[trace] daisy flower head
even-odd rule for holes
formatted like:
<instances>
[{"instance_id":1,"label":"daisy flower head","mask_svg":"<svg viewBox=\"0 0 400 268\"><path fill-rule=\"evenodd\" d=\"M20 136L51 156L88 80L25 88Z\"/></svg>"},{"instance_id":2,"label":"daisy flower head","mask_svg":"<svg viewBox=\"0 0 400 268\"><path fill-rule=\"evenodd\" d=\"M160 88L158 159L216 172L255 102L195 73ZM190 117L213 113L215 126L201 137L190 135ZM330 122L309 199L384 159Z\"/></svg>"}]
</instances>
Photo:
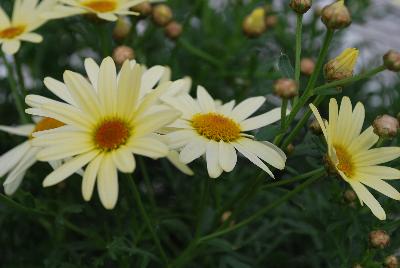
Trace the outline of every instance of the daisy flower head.
<instances>
[{"instance_id":1,"label":"daisy flower head","mask_svg":"<svg viewBox=\"0 0 400 268\"><path fill-rule=\"evenodd\" d=\"M171 148L180 149L180 160L184 163L189 163L205 154L208 173L211 178L216 178L220 176L223 171L228 172L232 171L236 164L237 160L237 151L247 158L256 165L273 177L271 170L265 165L264 161L274 167L282 170L285 166L286 156L280 149L271 143L266 141L255 141L251 135L245 133L245 132L257 129L280 120L280 108L274 109L266 113L250 118L249 117L261 107L265 101L265 97L255 97L247 99L235 106L235 102L232 101L222 105L217 105L215 101L203 87L198 86L197 91L197 101L188 95L171 98L163 98L165 102L182 112L182 117L169 126L176 130L166 135Z\"/></svg>"},{"instance_id":2,"label":"daisy flower head","mask_svg":"<svg viewBox=\"0 0 400 268\"><path fill-rule=\"evenodd\" d=\"M33 108L27 109L28 113L47 116L62 122L66 125L57 129L39 132L34 134L33 145L43 147L38 153L38 159L44 161L56 160L68 157L72 158L45 178L42 184L46 187L54 185L64 180L77 170L86 166L83 177L82 186L82 193L85 200L90 201L96 181L100 199L104 207L108 209L113 209L118 199L118 171L129 173L133 172L136 166L134 154L145 156L155 159L167 156L169 149L167 145L153 133L174 121L181 113L169 107L154 108L155 104L162 93L175 83L171 82L161 83L151 94L139 99L140 89L144 86L152 86L154 81L151 73L143 72L143 67L136 63L131 69L131 65L127 60L118 74L112 58L106 57L97 69L93 61L89 59L85 62L90 82L81 75L70 71L64 71L64 83L50 78L45 79L47 88L64 101L58 101L36 95L28 95L25 102Z\"/></svg>"},{"instance_id":3,"label":"daisy flower head","mask_svg":"<svg viewBox=\"0 0 400 268\"><path fill-rule=\"evenodd\" d=\"M318 121L320 125L328 147L328 160L330 165L353 189L356 193L362 205L365 203L371 210L374 215L381 220L387 219L385 212L379 203L365 186L367 186L387 196L396 200L400 200L400 192L383 180L389 180L400 179L400 170L379 165L395 159L400 156L400 147L392 147L370 148L378 141L379 137L373 132L373 127L369 127L361 133L362 128L365 116L365 110L363 104L358 102L353 110L351 102L348 97L343 97L340 108L334 98L331 99L329 105L329 122L324 122L315 106L310 103L310 107Z\"/></svg>"},{"instance_id":4,"label":"daisy flower head","mask_svg":"<svg viewBox=\"0 0 400 268\"><path fill-rule=\"evenodd\" d=\"M132 7L141 3L149 1L147 0L59 0L60 4L54 8L51 12L47 12L45 16L50 19L54 19L72 16L82 14L95 14L98 18L109 21L117 21L119 15L138 15L140 14L129 10Z\"/></svg>"},{"instance_id":5,"label":"daisy flower head","mask_svg":"<svg viewBox=\"0 0 400 268\"><path fill-rule=\"evenodd\" d=\"M48 20L42 18L42 14L52 8L56 4L56 0L42 0L39 4L37 0L15 0L14 3L12 18L7 15L4 10L0 7L0 43L2 43L2 49L4 53L12 55L16 53L19 49L22 41L25 41L35 43L40 43L43 39L41 35L32 32L44 24Z\"/></svg>"},{"instance_id":6,"label":"daisy flower head","mask_svg":"<svg viewBox=\"0 0 400 268\"><path fill-rule=\"evenodd\" d=\"M28 139L11 150L0 156L0 177L1 177L8 173L3 185L6 195L12 195L17 190L23 179L27 170L37 161L36 156L40 149L36 147L32 146L31 139L34 132L52 129L62 126L64 124L56 120L49 118L43 118L38 120L36 124L27 124L14 127L6 126L0 126L0 130L4 131L10 134L27 137ZM52 162L51 166L56 166L60 163Z\"/></svg>"}]
</instances>

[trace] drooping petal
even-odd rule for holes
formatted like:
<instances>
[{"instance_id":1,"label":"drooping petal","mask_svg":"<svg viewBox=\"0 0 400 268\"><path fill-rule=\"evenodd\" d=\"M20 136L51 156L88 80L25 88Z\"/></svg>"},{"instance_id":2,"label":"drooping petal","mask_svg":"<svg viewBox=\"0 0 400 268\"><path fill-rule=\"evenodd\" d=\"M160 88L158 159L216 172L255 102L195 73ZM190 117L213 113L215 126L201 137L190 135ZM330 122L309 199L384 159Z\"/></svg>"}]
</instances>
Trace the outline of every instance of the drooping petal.
<instances>
[{"instance_id":1,"label":"drooping petal","mask_svg":"<svg viewBox=\"0 0 400 268\"><path fill-rule=\"evenodd\" d=\"M117 170L110 155L104 155L103 159L98 172L97 187L99 195L100 200L103 205L106 209L113 209L117 203L118 197L119 186L118 185L118 175Z\"/></svg>"},{"instance_id":2,"label":"drooping petal","mask_svg":"<svg viewBox=\"0 0 400 268\"><path fill-rule=\"evenodd\" d=\"M104 154L100 154L92 160L88 165L84 173L81 188L82 186L82 194L85 201L89 201L91 199L93 192L94 187L98 173Z\"/></svg>"},{"instance_id":3,"label":"drooping petal","mask_svg":"<svg viewBox=\"0 0 400 268\"><path fill-rule=\"evenodd\" d=\"M167 158L178 170L179 170L183 173L190 176L193 176L194 174L193 170L189 168L186 164L182 163L179 158L179 154L177 151L173 150L172 150L168 153Z\"/></svg>"},{"instance_id":4,"label":"drooping petal","mask_svg":"<svg viewBox=\"0 0 400 268\"><path fill-rule=\"evenodd\" d=\"M206 151L207 140L204 139L200 137L198 137L193 139L184 147L180 153L180 161L185 164L187 164L198 158L203 155Z\"/></svg>"},{"instance_id":5,"label":"drooping petal","mask_svg":"<svg viewBox=\"0 0 400 268\"><path fill-rule=\"evenodd\" d=\"M223 171L219 163L219 146L217 142L212 140L211 140L207 143L206 148L206 155L207 169L208 173L211 178L216 178L220 176Z\"/></svg>"},{"instance_id":6,"label":"drooping petal","mask_svg":"<svg viewBox=\"0 0 400 268\"><path fill-rule=\"evenodd\" d=\"M219 164L222 169L226 172L231 172L234 168L237 162L237 155L234 146L221 140L219 143Z\"/></svg>"},{"instance_id":7,"label":"drooping petal","mask_svg":"<svg viewBox=\"0 0 400 268\"><path fill-rule=\"evenodd\" d=\"M4 176L4 174L8 173L23 157L30 148L31 147L28 140L25 142L15 147L1 156L0 159L0 177Z\"/></svg>"}]
</instances>

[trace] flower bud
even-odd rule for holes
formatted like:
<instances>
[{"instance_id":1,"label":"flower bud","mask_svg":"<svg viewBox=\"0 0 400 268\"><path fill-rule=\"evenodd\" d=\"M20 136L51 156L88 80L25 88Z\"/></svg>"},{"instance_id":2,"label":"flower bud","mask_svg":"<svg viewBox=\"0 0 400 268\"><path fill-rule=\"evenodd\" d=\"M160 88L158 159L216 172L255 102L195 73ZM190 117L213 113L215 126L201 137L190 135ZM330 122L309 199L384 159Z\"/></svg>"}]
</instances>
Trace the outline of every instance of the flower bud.
<instances>
[{"instance_id":1,"label":"flower bud","mask_svg":"<svg viewBox=\"0 0 400 268\"><path fill-rule=\"evenodd\" d=\"M165 26L172 20L173 16L172 11L170 7L164 4L157 4L152 10L152 14L153 20L157 25L161 26Z\"/></svg>"},{"instance_id":2,"label":"flower bud","mask_svg":"<svg viewBox=\"0 0 400 268\"><path fill-rule=\"evenodd\" d=\"M222 223L226 221L231 217L232 213L231 211L225 211L221 216L221 221Z\"/></svg>"},{"instance_id":3,"label":"flower bud","mask_svg":"<svg viewBox=\"0 0 400 268\"><path fill-rule=\"evenodd\" d=\"M278 21L278 17L275 15L268 15L270 16L266 16L265 20L265 24L267 29L272 28L273 28L277 25Z\"/></svg>"},{"instance_id":4,"label":"flower bud","mask_svg":"<svg viewBox=\"0 0 400 268\"><path fill-rule=\"evenodd\" d=\"M343 195L344 199L348 202L350 203L353 202L357 200L357 196L355 192L352 190L346 190Z\"/></svg>"},{"instance_id":5,"label":"flower bud","mask_svg":"<svg viewBox=\"0 0 400 268\"><path fill-rule=\"evenodd\" d=\"M134 59L135 55L133 49L127 46L121 45L123 46L119 46L114 49L112 57L116 64L118 65L122 65L125 61L126 60L130 60Z\"/></svg>"},{"instance_id":6,"label":"flower bud","mask_svg":"<svg viewBox=\"0 0 400 268\"><path fill-rule=\"evenodd\" d=\"M291 143L287 145L286 150L287 155L289 155L293 154L294 150L295 150L295 146Z\"/></svg>"},{"instance_id":7,"label":"flower bud","mask_svg":"<svg viewBox=\"0 0 400 268\"><path fill-rule=\"evenodd\" d=\"M244 34L249 37L252 38L258 37L266 30L265 15L265 9L261 7L254 9L253 11L250 15L246 16L242 24L242 29Z\"/></svg>"},{"instance_id":8,"label":"flower bud","mask_svg":"<svg viewBox=\"0 0 400 268\"><path fill-rule=\"evenodd\" d=\"M312 3L312 0L291 0L289 4L290 8L295 11L295 12L299 14L303 14L307 12L311 7Z\"/></svg>"},{"instance_id":9,"label":"flower bud","mask_svg":"<svg viewBox=\"0 0 400 268\"><path fill-rule=\"evenodd\" d=\"M140 14L140 17L145 17L149 16L152 12L152 5L148 2L144 2L142 3L141 3L132 7L131 10Z\"/></svg>"},{"instance_id":10,"label":"flower bud","mask_svg":"<svg viewBox=\"0 0 400 268\"><path fill-rule=\"evenodd\" d=\"M301 71L304 75L309 76L314 72L315 67L315 63L313 59L309 58L304 58L301 60L300 67Z\"/></svg>"},{"instance_id":11,"label":"flower bud","mask_svg":"<svg viewBox=\"0 0 400 268\"><path fill-rule=\"evenodd\" d=\"M121 40L128 36L129 33L131 29L131 24L129 20L128 20L124 17L120 17L117 21L113 30L113 38L116 40Z\"/></svg>"},{"instance_id":12,"label":"flower bud","mask_svg":"<svg viewBox=\"0 0 400 268\"><path fill-rule=\"evenodd\" d=\"M400 70L400 53L396 51L392 50L390 50L385 54L383 58L385 67L389 70L396 72L399 72Z\"/></svg>"},{"instance_id":13,"label":"flower bud","mask_svg":"<svg viewBox=\"0 0 400 268\"><path fill-rule=\"evenodd\" d=\"M385 230L376 230L369 233L369 240L371 245L376 248L380 248L382 249L388 246L390 242L390 237Z\"/></svg>"},{"instance_id":14,"label":"flower bud","mask_svg":"<svg viewBox=\"0 0 400 268\"><path fill-rule=\"evenodd\" d=\"M356 264L351 268L363 268L360 264Z\"/></svg>"},{"instance_id":15,"label":"flower bud","mask_svg":"<svg viewBox=\"0 0 400 268\"><path fill-rule=\"evenodd\" d=\"M324 67L324 74L327 81L332 81L345 79L353 76L354 68L358 58L359 53L358 49L352 48L346 48L340 55L333 59L328 62Z\"/></svg>"},{"instance_id":16,"label":"flower bud","mask_svg":"<svg viewBox=\"0 0 400 268\"><path fill-rule=\"evenodd\" d=\"M274 85L274 91L276 95L283 99L290 99L298 95L298 87L297 83L293 79L283 78L277 80Z\"/></svg>"},{"instance_id":17,"label":"flower bud","mask_svg":"<svg viewBox=\"0 0 400 268\"><path fill-rule=\"evenodd\" d=\"M350 25L352 21L350 13L344 3L344 0L339 0L323 8L321 12L321 17L322 21L326 26L329 29L335 30L344 28Z\"/></svg>"},{"instance_id":18,"label":"flower bud","mask_svg":"<svg viewBox=\"0 0 400 268\"><path fill-rule=\"evenodd\" d=\"M395 118L389 115L383 115L379 116L374 120L372 125L374 129L374 133L383 138L392 138L396 136L400 127L399 125L399 121Z\"/></svg>"},{"instance_id":19,"label":"flower bud","mask_svg":"<svg viewBox=\"0 0 400 268\"><path fill-rule=\"evenodd\" d=\"M398 260L396 256L392 255L391 255L385 258L385 267L390 268L398 268Z\"/></svg>"},{"instance_id":20,"label":"flower bud","mask_svg":"<svg viewBox=\"0 0 400 268\"><path fill-rule=\"evenodd\" d=\"M182 32L182 25L174 21L168 23L164 30L165 30L165 35L169 38L173 40L177 39L181 34Z\"/></svg>"},{"instance_id":21,"label":"flower bud","mask_svg":"<svg viewBox=\"0 0 400 268\"><path fill-rule=\"evenodd\" d=\"M309 124L309 128L313 134L318 135L322 134L322 130L321 127L316 119L313 119L311 123Z\"/></svg>"}]
</instances>

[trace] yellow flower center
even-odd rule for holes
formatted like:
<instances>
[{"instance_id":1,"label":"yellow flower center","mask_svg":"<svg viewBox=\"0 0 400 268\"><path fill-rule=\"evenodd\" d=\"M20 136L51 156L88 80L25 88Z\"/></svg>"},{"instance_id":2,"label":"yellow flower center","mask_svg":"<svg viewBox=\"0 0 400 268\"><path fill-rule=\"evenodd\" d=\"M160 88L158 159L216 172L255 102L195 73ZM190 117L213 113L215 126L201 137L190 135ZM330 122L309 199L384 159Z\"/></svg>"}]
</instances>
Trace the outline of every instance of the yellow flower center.
<instances>
[{"instance_id":1,"label":"yellow flower center","mask_svg":"<svg viewBox=\"0 0 400 268\"><path fill-rule=\"evenodd\" d=\"M84 6L90 9L101 13L113 11L116 9L117 5L117 4L115 0L88 0L90 1L85 1L81 4Z\"/></svg>"},{"instance_id":2,"label":"yellow flower center","mask_svg":"<svg viewBox=\"0 0 400 268\"><path fill-rule=\"evenodd\" d=\"M0 31L0 38L3 39L12 39L20 35L25 31L26 27L25 25L21 25L19 26L12 26L4 29Z\"/></svg>"},{"instance_id":3,"label":"yellow flower center","mask_svg":"<svg viewBox=\"0 0 400 268\"><path fill-rule=\"evenodd\" d=\"M117 149L122 145L126 143L130 135L130 129L127 123L119 119L113 119L109 120L104 120L97 128L94 133L94 141L98 148L104 150L108 151Z\"/></svg>"},{"instance_id":4,"label":"yellow flower center","mask_svg":"<svg viewBox=\"0 0 400 268\"><path fill-rule=\"evenodd\" d=\"M211 140L229 142L233 141L239 138L241 130L239 125L231 119L219 114L215 113L209 113L205 114L197 114L193 116L192 121L192 125L197 132L201 135Z\"/></svg>"},{"instance_id":5,"label":"yellow flower center","mask_svg":"<svg viewBox=\"0 0 400 268\"><path fill-rule=\"evenodd\" d=\"M354 174L354 164L351 156L346 149L341 146L337 145L334 145L335 151L336 151L336 155L338 160L338 165L337 163L336 168L343 172L347 177L351 178Z\"/></svg>"},{"instance_id":6,"label":"yellow flower center","mask_svg":"<svg viewBox=\"0 0 400 268\"><path fill-rule=\"evenodd\" d=\"M32 138L32 134L36 132L48 130L57 128L65 125L65 124L57 120L52 118L45 117L37 123L35 127L30 136L30 138Z\"/></svg>"}]
</instances>

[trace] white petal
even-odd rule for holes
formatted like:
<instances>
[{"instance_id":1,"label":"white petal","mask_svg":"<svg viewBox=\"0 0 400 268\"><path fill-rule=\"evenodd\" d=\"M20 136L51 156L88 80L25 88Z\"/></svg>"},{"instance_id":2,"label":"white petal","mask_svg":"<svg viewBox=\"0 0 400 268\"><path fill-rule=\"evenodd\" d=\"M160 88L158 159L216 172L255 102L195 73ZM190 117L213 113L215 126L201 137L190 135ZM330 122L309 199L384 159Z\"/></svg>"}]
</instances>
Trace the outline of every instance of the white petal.
<instances>
[{"instance_id":1,"label":"white petal","mask_svg":"<svg viewBox=\"0 0 400 268\"><path fill-rule=\"evenodd\" d=\"M105 114L114 114L116 107L116 100L117 80L116 67L114 62L111 57L107 57L101 62L100 69L98 79L98 96L100 101L101 107L103 107Z\"/></svg>"},{"instance_id":2,"label":"white petal","mask_svg":"<svg viewBox=\"0 0 400 268\"><path fill-rule=\"evenodd\" d=\"M3 52L9 55L12 55L16 53L19 49L21 44L19 40L6 40L8 41L3 41L2 48Z\"/></svg>"},{"instance_id":3,"label":"white petal","mask_svg":"<svg viewBox=\"0 0 400 268\"><path fill-rule=\"evenodd\" d=\"M235 104L235 100L233 100L223 105L219 108L218 107L218 112L223 114L229 117L229 115L230 117Z\"/></svg>"},{"instance_id":4,"label":"white petal","mask_svg":"<svg viewBox=\"0 0 400 268\"><path fill-rule=\"evenodd\" d=\"M19 187L23 180L26 173L25 174L26 169L24 172L20 172L16 173L15 177L13 178L13 182L4 185L4 192L8 195L13 195Z\"/></svg>"},{"instance_id":5,"label":"white petal","mask_svg":"<svg viewBox=\"0 0 400 268\"><path fill-rule=\"evenodd\" d=\"M134 157L132 153L128 148L125 147L121 147L117 149L119 150L114 150L111 154L116 168L122 172L127 173L131 173L135 170L136 164Z\"/></svg>"},{"instance_id":6,"label":"white petal","mask_svg":"<svg viewBox=\"0 0 400 268\"><path fill-rule=\"evenodd\" d=\"M198 158L203 155L206 151L207 142L205 139L198 137L200 138L195 138L186 145L180 153L180 161L185 164L187 164Z\"/></svg>"},{"instance_id":7,"label":"white petal","mask_svg":"<svg viewBox=\"0 0 400 268\"><path fill-rule=\"evenodd\" d=\"M244 120L250 116L255 112L262 106L265 101L265 97L253 97L245 100L238 104L232 111L231 116L237 120L239 122L243 121Z\"/></svg>"},{"instance_id":8,"label":"white petal","mask_svg":"<svg viewBox=\"0 0 400 268\"><path fill-rule=\"evenodd\" d=\"M102 19L109 21L117 21L118 19L119 18L115 15L111 13L96 13L97 16Z\"/></svg>"},{"instance_id":9,"label":"white petal","mask_svg":"<svg viewBox=\"0 0 400 268\"><path fill-rule=\"evenodd\" d=\"M378 179L389 180L400 179L400 170L394 168L383 166L366 166L364 167L357 167L357 173L356 177L365 178Z\"/></svg>"},{"instance_id":10,"label":"white petal","mask_svg":"<svg viewBox=\"0 0 400 268\"><path fill-rule=\"evenodd\" d=\"M113 209L117 203L118 197L118 177L117 170L112 160L110 155L105 155L98 172L97 187L99 195L101 202L106 209Z\"/></svg>"},{"instance_id":11,"label":"white petal","mask_svg":"<svg viewBox=\"0 0 400 268\"><path fill-rule=\"evenodd\" d=\"M312 104L309 104L309 106L318 122L320 126L326 141L328 142L328 134L326 129L325 126L324 122L319 112L316 107Z\"/></svg>"},{"instance_id":12,"label":"white petal","mask_svg":"<svg viewBox=\"0 0 400 268\"><path fill-rule=\"evenodd\" d=\"M370 208L372 212L377 218L381 220L385 220L386 218L386 214L385 212L379 203L374 197L367 189L367 188L360 183L360 182L352 180L349 181L349 182L353 189L356 193L359 198L363 202Z\"/></svg>"},{"instance_id":13,"label":"white petal","mask_svg":"<svg viewBox=\"0 0 400 268\"><path fill-rule=\"evenodd\" d=\"M43 37L40 35L39 34L30 32L31 33L25 33L20 36L19 37L20 40L26 41L34 43L39 43L43 41Z\"/></svg>"},{"instance_id":14,"label":"white petal","mask_svg":"<svg viewBox=\"0 0 400 268\"><path fill-rule=\"evenodd\" d=\"M357 164L359 166L366 166L377 165L383 163L388 162L397 158L400 157L400 147L383 147L379 148L376 148L369 150L366 152L362 152L354 156L354 160Z\"/></svg>"},{"instance_id":15,"label":"white petal","mask_svg":"<svg viewBox=\"0 0 400 268\"><path fill-rule=\"evenodd\" d=\"M105 155L101 154L94 159L89 163L84 173L82 183L82 194L85 201L89 201L91 199L93 192L94 187L96 180L97 175L100 167L100 165L104 156Z\"/></svg>"},{"instance_id":16,"label":"white petal","mask_svg":"<svg viewBox=\"0 0 400 268\"><path fill-rule=\"evenodd\" d=\"M43 182L43 186L46 187L54 185L64 180L68 177L75 173L78 170L84 166L98 155L99 152L95 151L91 151L87 153L82 155L77 156L67 162L59 168L55 170L46 177Z\"/></svg>"},{"instance_id":17,"label":"white petal","mask_svg":"<svg viewBox=\"0 0 400 268\"><path fill-rule=\"evenodd\" d=\"M220 165L219 164L219 146L217 142L215 141L210 140L207 144L206 149L206 155L207 169L208 173L211 178L216 178L220 176L223 171Z\"/></svg>"},{"instance_id":18,"label":"white petal","mask_svg":"<svg viewBox=\"0 0 400 268\"><path fill-rule=\"evenodd\" d=\"M396 200L400 200L400 194L396 189L386 182L382 180L379 179L363 178L359 180L362 184L366 185L387 196L391 198Z\"/></svg>"},{"instance_id":19,"label":"white petal","mask_svg":"<svg viewBox=\"0 0 400 268\"><path fill-rule=\"evenodd\" d=\"M179 154L177 151L171 150L167 156L167 159L179 170L183 173L190 176L194 175L194 172L186 165L179 160Z\"/></svg>"},{"instance_id":20,"label":"white petal","mask_svg":"<svg viewBox=\"0 0 400 268\"><path fill-rule=\"evenodd\" d=\"M154 66L148 70L144 72L141 81L141 87L140 91L143 92L147 92L155 87L155 86L161 78L165 70L166 69L162 66Z\"/></svg>"},{"instance_id":21,"label":"white petal","mask_svg":"<svg viewBox=\"0 0 400 268\"><path fill-rule=\"evenodd\" d=\"M31 124L25 124L27 125L23 125L15 127L4 126L0 125L0 130L4 131L8 133L27 137L31 134L35 127L35 125Z\"/></svg>"},{"instance_id":22,"label":"white petal","mask_svg":"<svg viewBox=\"0 0 400 268\"><path fill-rule=\"evenodd\" d=\"M174 110L169 110L171 111L165 111L154 113L152 114L139 119L138 121L134 122L135 128L135 136L138 137L146 135L158 130L174 121L179 117L180 113Z\"/></svg>"},{"instance_id":23,"label":"white petal","mask_svg":"<svg viewBox=\"0 0 400 268\"><path fill-rule=\"evenodd\" d=\"M26 153L31 147L28 140L25 142L15 147L1 156L0 159L0 177L1 177L12 169L23 157Z\"/></svg>"},{"instance_id":24,"label":"white petal","mask_svg":"<svg viewBox=\"0 0 400 268\"><path fill-rule=\"evenodd\" d=\"M221 140L219 143L219 163L222 169L226 172L231 172L234 168L237 162L237 155L234 146Z\"/></svg>"},{"instance_id":25,"label":"white petal","mask_svg":"<svg viewBox=\"0 0 400 268\"><path fill-rule=\"evenodd\" d=\"M197 98L201 109L203 113L214 112L215 110L215 104L213 99L209 94L204 87L200 86L198 86L197 89Z\"/></svg>"},{"instance_id":26,"label":"white petal","mask_svg":"<svg viewBox=\"0 0 400 268\"><path fill-rule=\"evenodd\" d=\"M44 80L44 83L47 88L54 94L58 97L66 102L75 106L75 103L70 94L65 84L57 80L50 77L46 77Z\"/></svg>"},{"instance_id":27,"label":"white petal","mask_svg":"<svg viewBox=\"0 0 400 268\"><path fill-rule=\"evenodd\" d=\"M166 140L170 148L175 149L181 148L182 147L188 143L190 139L192 139L196 134L192 131L194 130L179 130L167 134L165 137L166 137Z\"/></svg>"},{"instance_id":28,"label":"white petal","mask_svg":"<svg viewBox=\"0 0 400 268\"><path fill-rule=\"evenodd\" d=\"M372 126L368 128L363 132L363 133L354 140L353 141L349 147L348 150L355 154L367 151L370 148L379 140L379 136L374 133L373 131L373 127Z\"/></svg>"},{"instance_id":29,"label":"white petal","mask_svg":"<svg viewBox=\"0 0 400 268\"><path fill-rule=\"evenodd\" d=\"M84 62L85 69L89 79L95 90L97 91L97 87L98 79L100 68L95 61L91 58L86 58Z\"/></svg>"},{"instance_id":30,"label":"white petal","mask_svg":"<svg viewBox=\"0 0 400 268\"><path fill-rule=\"evenodd\" d=\"M62 145L60 144L52 146L48 146L43 149L37 154L37 158L41 161L47 161L60 160L65 158L74 156L76 155L85 153L95 148L93 143L82 143L78 142L78 143L73 142L71 143L66 143Z\"/></svg>"},{"instance_id":31,"label":"white petal","mask_svg":"<svg viewBox=\"0 0 400 268\"><path fill-rule=\"evenodd\" d=\"M127 144L127 146L133 153L156 159L157 158L164 157L168 154L169 150L168 145L167 147L164 143L157 139L149 137L143 137L139 138L136 138L131 141Z\"/></svg>"},{"instance_id":32,"label":"white petal","mask_svg":"<svg viewBox=\"0 0 400 268\"><path fill-rule=\"evenodd\" d=\"M248 131L256 129L272 124L281 119L281 108L276 108L272 110L263 114L253 117L249 118L245 120L240 123L243 132L244 131ZM287 111L288 114L291 111Z\"/></svg>"}]
</instances>

